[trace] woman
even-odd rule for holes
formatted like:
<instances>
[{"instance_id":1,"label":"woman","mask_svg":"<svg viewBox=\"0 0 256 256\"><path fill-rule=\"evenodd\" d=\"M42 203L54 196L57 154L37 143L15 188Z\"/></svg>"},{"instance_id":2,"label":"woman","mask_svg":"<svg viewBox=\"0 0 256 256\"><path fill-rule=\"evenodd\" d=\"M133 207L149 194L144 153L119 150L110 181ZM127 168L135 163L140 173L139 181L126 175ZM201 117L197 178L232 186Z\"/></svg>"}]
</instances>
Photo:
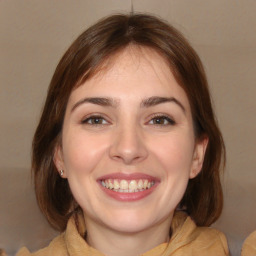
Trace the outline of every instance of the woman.
<instances>
[{"instance_id":1,"label":"woman","mask_svg":"<svg viewBox=\"0 0 256 256\"><path fill-rule=\"evenodd\" d=\"M221 232L207 227L220 217L223 200L220 178L220 167L224 153L224 146L221 134L216 124L209 94L206 77L199 57L180 33L175 29L159 19L148 15L114 15L100 21L80 35L70 47L60 61L51 82L41 119L34 137L32 167L38 204L52 226L63 233L51 242L49 246L33 254L24 248L17 255L107 255L111 256L120 255L228 255L227 241Z\"/></svg>"}]
</instances>

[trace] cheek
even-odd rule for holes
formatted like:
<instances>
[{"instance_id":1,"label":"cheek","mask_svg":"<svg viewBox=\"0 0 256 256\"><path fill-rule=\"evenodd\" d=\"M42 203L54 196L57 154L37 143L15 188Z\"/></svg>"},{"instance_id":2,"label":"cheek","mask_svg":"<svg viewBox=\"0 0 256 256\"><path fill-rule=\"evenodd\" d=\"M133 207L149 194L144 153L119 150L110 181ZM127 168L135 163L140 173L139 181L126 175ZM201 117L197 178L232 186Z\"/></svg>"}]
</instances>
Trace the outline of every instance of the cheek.
<instances>
[{"instance_id":1,"label":"cheek","mask_svg":"<svg viewBox=\"0 0 256 256\"><path fill-rule=\"evenodd\" d=\"M66 136L66 140L63 141L63 153L65 166L67 170L67 175L79 173L83 174L87 174L93 171L96 167L100 160L103 156L106 150L107 144L106 140L105 140L100 136L86 135L82 133L77 132L73 132L74 136Z\"/></svg>"},{"instance_id":2,"label":"cheek","mask_svg":"<svg viewBox=\"0 0 256 256\"><path fill-rule=\"evenodd\" d=\"M157 146L154 150L154 156L156 160L157 167L162 170L161 174L162 186L161 197L159 200L159 205L164 205L167 214L175 209L181 200L186 190L189 179L189 175L192 167L193 151L193 141L190 137L184 136L174 136L168 139L158 140Z\"/></svg>"},{"instance_id":3,"label":"cheek","mask_svg":"<svg viewBox=\"0 0 256 256\"><path fill-rule=\"evenodd\" d=\"M193 137L188 135L172 134L173 135L166 138L159 138L156 145L151 148L157 158L162 167L165 171L165 175L170 176L170 175L177 176L188 176L192 166L193 152L194 146Z\"/></svg>"}]
</instances>

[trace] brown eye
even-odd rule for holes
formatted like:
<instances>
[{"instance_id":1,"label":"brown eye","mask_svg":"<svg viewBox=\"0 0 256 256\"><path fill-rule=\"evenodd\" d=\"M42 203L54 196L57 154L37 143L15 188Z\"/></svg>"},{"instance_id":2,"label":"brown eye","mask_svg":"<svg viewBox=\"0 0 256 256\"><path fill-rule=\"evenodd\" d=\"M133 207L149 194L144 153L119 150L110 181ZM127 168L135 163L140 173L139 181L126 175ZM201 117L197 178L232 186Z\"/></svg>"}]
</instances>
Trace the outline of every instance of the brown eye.
<instances>
[{"instance_id":1,"label":"brown eye","mask_svg":"<svg viewBox=\"0 0 256 256\"><path fill-rule=\"evenodd\" d=\"M149 123L149 124L156 125L174 125L175 123L175 121L174 121L170 118L166 116L158 116L153 118L152 118Z\"/></svg>"},{"instance_id":2,"label":"brown eye","mask_svg":"<svg viewBox=\"0 0 256 256\"><path fill-rule=\"evenodd\" d=\"M103 117L99 116L91 116L87 118L82 121L82 124L97 125L103 125L108 123Z\"/></svg>"}]
</instances>

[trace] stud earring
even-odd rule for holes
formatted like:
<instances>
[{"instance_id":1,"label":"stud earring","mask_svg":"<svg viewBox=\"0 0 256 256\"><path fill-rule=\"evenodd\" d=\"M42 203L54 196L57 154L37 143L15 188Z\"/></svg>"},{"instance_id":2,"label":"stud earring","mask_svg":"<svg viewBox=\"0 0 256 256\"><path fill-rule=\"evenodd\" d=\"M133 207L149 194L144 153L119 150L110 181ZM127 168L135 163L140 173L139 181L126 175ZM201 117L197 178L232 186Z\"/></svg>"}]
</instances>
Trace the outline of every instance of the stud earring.
<instances>
[{"instance_id":1,"label":"stud earring","mask_svg":"<svg viewBox=\"0 0 256 256\"><path fill-rule=\"evenodd\" d=\"M64 171L62 170L60 170L60 176L63 176L64 175Z\"/></svg>"}]
</instances>

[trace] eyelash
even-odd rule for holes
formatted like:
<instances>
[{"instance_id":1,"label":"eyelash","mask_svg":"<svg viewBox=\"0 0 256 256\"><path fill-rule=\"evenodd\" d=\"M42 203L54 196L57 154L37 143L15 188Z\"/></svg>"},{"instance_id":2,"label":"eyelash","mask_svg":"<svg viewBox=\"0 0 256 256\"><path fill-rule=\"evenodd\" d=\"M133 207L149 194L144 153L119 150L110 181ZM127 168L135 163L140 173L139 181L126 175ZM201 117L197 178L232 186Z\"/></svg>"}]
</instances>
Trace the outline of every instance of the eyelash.
<instances>
[{"instance_id":1,"label":"eyelash","mask_svg":"<svg viewBox=\"0 0 256 256\"><path fill-rule=\"evenodd\" d=\"M166 126L171 125L175 125L176 123L173 119L166 115L164 115L158 114L160 115L156 115L152 118L150 120L148 123L152 122L150 121L155 121L159 120L157 121L161 120L165 122L166 121L168 122L166 123L154 123L151 125L157 125L157 126L161 125Z\"/></svg>"},{"instance_id":2,"label":"eyelash","mask_svg":"<svg viewBox=\"0 0 256 256\"><path fill-rule=\"evenodd\" d=\"M166 126L171 125L175 125L176 123L173 119L166 115L162 115L160 114L152 117L148 122L148 124L153 125L159 126L161 125ZM100 115L94 115L87 117L81 121L82 124L93 125L99 126L100 125L104 125L108 124L108 122L105 118ZM152 121L157 123L149 123L152 122ZM93 121L95 122L96 120L96 123L93 123ZM165 123L160 123L163 122ZM99 122L101 123L98 123Z\"/></svg>"},{"instance_id":3,"label":"eyelash","mask_svg":"<svg viewBox=\"0 0 256 256\"><path fill-rule=\"evenodd\" d=\"M108 121L106 121L106 119L100 115L93 115L91 116L90 116L86 118L81 121L82 124L92 125L96 125L96 126L100 125L104 125L108 123ZM95 122L96 120L105 122L107 123L92 123L93 119Z\"/></svg>"}]
</instances>

